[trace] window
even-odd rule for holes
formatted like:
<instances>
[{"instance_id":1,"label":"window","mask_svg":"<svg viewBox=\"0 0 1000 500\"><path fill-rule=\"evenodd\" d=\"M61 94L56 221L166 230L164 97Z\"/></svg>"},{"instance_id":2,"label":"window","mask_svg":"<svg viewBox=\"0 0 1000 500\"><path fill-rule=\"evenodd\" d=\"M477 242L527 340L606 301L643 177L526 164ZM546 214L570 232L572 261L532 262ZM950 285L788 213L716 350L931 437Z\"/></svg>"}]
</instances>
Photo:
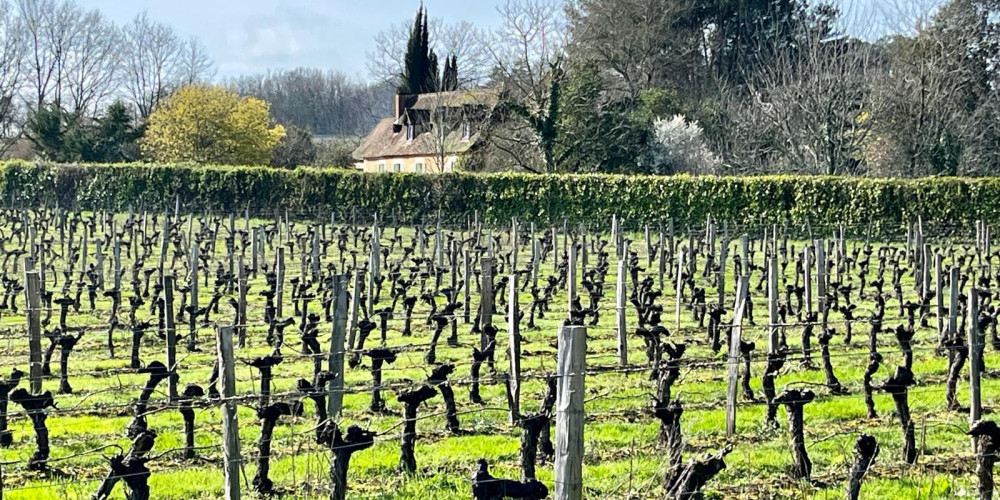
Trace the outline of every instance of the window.
<instances>
[{"instance_id":1,"label":"window","mask_svg":"<svg viewBox=\"0 0 1000 500\"><path fill-rule=\"evenodd\" d=\"M467 141L470 139L471 135L471 126L470 122L468 120L464 121L463 121L462 125L463 135L463 141Z\"/></svg>"},{"instance_id":2,"label":"window","mask_svg":"<svg viewBox=\"0 0 1000 500\"><path fill-rule=\"evenodd\" d=\"M417 173L424 173L426 172L424 163L416 163L414 167L414 171Z\"/></svg>"},{"instance_id":3,"label":"window","mask_svg":"<svg viewBox=\"0 0 1000 500\"><path fill-rule=\"evenodd\" d=\"M386 169L386 164L381 162L377 164L377 172L380 173L385 173Z\"/></svg>"},{"instance_id":4,"label":"window","mask_svg":"<svg viewBox=\"0 0 1000 500\"><path fill-rule=\"evenodd\" d=\"M406 127L406 137L407 141L412 141L415 137L415 126L412 124L407 124Z\"/></svg>"},{"instance_id":5,"label":"window","mask_svg":"<svg viewBox=\"0 0 1000 500\"><path fill-rule=\"evenodd\" d=\"M454 171L455 161L456 160L451 160L447 163L446 168L446 172L450 172Z\"/></svg>"},{"instance_id":6,"label":"window","mask_svg":"<svg viewBox=\"0 0 1000 500\"><path fill-rule=\"evenodd\" d=\"M398 162L395 162L393 166L393 172L397 173L402 172L402 164Z\"/></svg>"}]
</instances>

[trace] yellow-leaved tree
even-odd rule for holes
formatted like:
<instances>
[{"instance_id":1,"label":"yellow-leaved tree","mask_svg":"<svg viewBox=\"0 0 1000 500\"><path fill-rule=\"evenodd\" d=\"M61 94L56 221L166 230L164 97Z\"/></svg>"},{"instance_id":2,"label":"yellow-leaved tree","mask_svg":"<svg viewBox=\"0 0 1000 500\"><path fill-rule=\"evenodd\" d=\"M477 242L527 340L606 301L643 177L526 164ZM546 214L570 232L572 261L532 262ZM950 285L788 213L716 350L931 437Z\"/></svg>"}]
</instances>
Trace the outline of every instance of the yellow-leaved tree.
<instances>
[{"instance_id":1,"label":"yellow-leaved tree","mask_svg":"<svg viewBox=\"0 0 1000 500\"><path fill-rule=\"evenodd\" d=\"M196 85L183 87L161 102L149 118L147 128L142 141L142 151L147 158L159 162L189 161L206 164L265 165L269 163L274 149L285 135L285 129L280 125L273 125L269 112L269 103L253 97L242 97L219 86Z\"/></svg>"}]
</instances>

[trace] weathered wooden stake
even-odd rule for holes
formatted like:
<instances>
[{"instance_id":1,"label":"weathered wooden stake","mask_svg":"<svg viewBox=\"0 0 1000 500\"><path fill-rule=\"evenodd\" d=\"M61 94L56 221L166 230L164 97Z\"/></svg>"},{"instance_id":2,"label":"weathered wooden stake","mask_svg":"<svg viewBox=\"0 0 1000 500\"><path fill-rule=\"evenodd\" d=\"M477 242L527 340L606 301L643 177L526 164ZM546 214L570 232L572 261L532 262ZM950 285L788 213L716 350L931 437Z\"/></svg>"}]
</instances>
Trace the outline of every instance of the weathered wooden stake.
<instances>
[{"instance_id":1,"label":"weathered wooden stake","mask_svg":"<svg viewBox=\"0 0 1000 500\"><path fill-rule=\"evenodd\" d=\"M675 328L679 333L680 327L680 322L682 295L684 285L683 276L683 272L687 250L682 250L678 255L676 278L675 315Z\"/></svg>"},{"instance_id":2,"label":"weathered wooden stake","mask_svg":"<svg viewBox=\"0 0 1000 500\"><path fill-rule=\"evenodd\" d=\"M739 365L741 357L742 331L742 322L746 306L746 300L749 283L749 279L744 276L737 277L736 297L733 320L729 338L728 373L726 419L726 433L728 438L734 436L736 431L736 419L739 370Z\"/></svg>"},{"instance_id":3,"label":"weathered wooden stake","mask_svg":"<svg viewBox=\"0 0 1000 500\"><path fill-rule=\"evenodd\" d=\"M335 419L341 411L344 392L344 373L345 343L348 315L347 284L347 275L336 275L334 279L334 315L328 363L329 380L327 413L329 418Z\"/></svg>"},{"instance_id":4,"label":"weathered wooden stake","mask_svg":"<svg viewBox=\"0 0 1000 500\"><path fill-rule=\"evenodd\" d=\"M584 412L587 328L583 326L562 326L559 331L557 362L558 394L556 410L556 440L554 465L555 471L555 500L582 500L583 496L582 468L584 453Z\"/></svg>"},{"instance_id":5,"label":"weathered wooden stake","mask_svg":"<svg viewBox=\"0 0 1000 500\"><path fill-rule=\"evenodd\" d=\"M42 390L42 376L41 320L40 293L40 278L39 273L26 263L25 268L25 275L26 285L25 289L28 308L27 315L29 346L29 370L30 390L33 395L39 395Z\"/></svg>"},{"instance_id":6,"label":"weathered wooden stake","mask_svg":"<svg viewBox=\"0 0 1000 500\"><path fill-rule=\"evenodd\" d=\"M773 252L768 261L768 311L769 315L768 336L768 354L776 354L780 348L778 306L779 297L778 284L778 256Z\"/></svg>"},{"instance_id":7,"label":"weathered wooden stake","mask_svg":"<svg viewBox=\"0 0 1000 500\"><path fill-rule=\"evenodd\" d=\"M627 272L625 260L620 260L618 264L616 280L616 323L618 339L618 354L620 366L626 366L628 357L627 348L627 331L626 327L627 299Z\"/></svg>"},{"instance_id":8,"label":"weathered wooden stake","mask_svg":"<svg viewBox=\"0 0 1000 500\"><path fill-rule=\"evenodd\" d=\"M970 411L969 418L970 426L978 421L982 416L981 395L981 376L982 368L981 361L985 340L979 328L979 299L976 287L972 288L968 296L968 318L967 322L969 351L970 395ZM973 452L976 452L976 442L973 438Z\"/></svg>"},{"instance_id":9,"label":"weathered wooden stake","mask_svg":"<svg viewBox=\"0 0 1000 500\"><path fill-rule=\"evenodd\" d=\"M223 400L221 407L222 411L223 454L224 496L226 500L240 500L240 474L243 460L240 452L239 431L235 393L236 384L233 347L233 326L221 326L217 329L216 337L221 393Z\"/></svg>"},{"instance_id":10,"label":"weathered wooden stake","mask_svg":"<svg viewBox=\"0 0 1000 500\"><path fill-rule=\"evenodd\" d=\"M510 409L510 424L516 424L520 417L521 356L521 346L518 317L519 313L518 274L512 273L509 278L508 289L508 324L510 371L510 384L511 404Z\"/></svg>"},{"instance_id":11,"label":"weathered wooden stake","mask_svg":"<svg viewBox=\"0 0 1000 500\"><path fill-rule=\"evenodd\" d=\"M175 276L167 274L163 278L164 307L163 311L164 317L164 330L166 342L166 364L168 371L172 373L176 371L176 333L174 307L174 292ZM171 402L176 401L178 395L177 388L177 377L171 376L167 378L169 399Z\"/></svg>"}]
</instances>

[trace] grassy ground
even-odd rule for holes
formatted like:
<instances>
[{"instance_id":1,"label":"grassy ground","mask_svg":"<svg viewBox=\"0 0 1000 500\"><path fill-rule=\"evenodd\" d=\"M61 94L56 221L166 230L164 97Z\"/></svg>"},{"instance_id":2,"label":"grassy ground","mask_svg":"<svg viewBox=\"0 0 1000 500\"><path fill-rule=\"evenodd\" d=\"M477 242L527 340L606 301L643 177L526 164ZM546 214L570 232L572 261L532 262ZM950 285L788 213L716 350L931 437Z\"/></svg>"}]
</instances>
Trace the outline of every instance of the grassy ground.
<instances>
[{"instance_id":1,"label":"grassy ground","mask_svg":"<svg viewBox=\"0 0 1000 500\"><path fill-rule=\"evenodd\" d=\"M784 410L779 411L780 430L765 428L761 386L766 308L763 292L754 292L757 327L745 327L744 337L758 342L751 371L758 402L741 402L735 448L722 472L705 488L709 498L841 498L857 434L865 432L876 436L882 451L863 488L862 498L948 498L973 495L975 486L967 413L945 410L946 358L935 354L935 328L920 328L914 344L914 370L919 382L909 393L921 456L918 466L905 466L900 456L902 434L891 398L881 393L875 397L880 418L867 420L861 383L867 360L868 325L856 324L853 345L843 345L842 325L831 345L835 372L850 393L835 397L824 386L823 371L802 369L792 360L777 379L778 389L807 383L818 394L815 402L805 406L806 442L813 465L813 483L792 480L788 473L791 463ZM343 424L357 423L379 433L374 448L357 453L351 461L349 498L398 499L471 498L470 479L476 459L487 458L496 477L518 478L519 428L509 424L503 388L484 365L483 406L470 403L468 379L472 345L479 341L466 324L459 324L461 346L438 345L438 361L456 363L454 383L463 434L451 436L445 428L443 403L439 395L420 411L416 475L401 475L398 465L402 407L389 389L383 393L393 415L376 415L367 411L372 377L366 367L347 369ZM48 419L52 445L51 472L27 472L25 464L35 447L29 421L11 404L14 445L0 452L4 465L4 495L10 499L89 499L109 469L103 456L116 451L88 452L107 444L129 445L124 432L145 377L128 369L129 331L115 332L116 358L109 357L104 331L88 332L71 356L70 372L74 395L57 395L58 408ZM666 453L657 445L658 423L650 412L655 386L647 371L608 371L587 376L587 415L584 466L585 497L613 499L656 498L661 495ZM702 362L685 364L674 392L685 404L682 427L686 443L685 460L718 450L726 444L724 417L726 383L724 358L714 354L686 308L679 332L673 325L674 292L666 289L662 302L671 340L687 342L685 358ZM187 462L173 451L150 463L152 498L188 500L222 497L220 411L210 408L196 411L198 458ZM283 418L274 434L271 480L291 499L323 498L328 493L328 452L314 442L315 412L310 401L303 416ZM536 330L524 329L522 407L535 412L545 391L542 376L555 368L555 332L565 313L565 293L560 293ZM614 322L614 263L607 276L599 326L588 329L588 366L613 367L617 362ZM214 339L211 327L200 330L199 352L189 353L179 346L180 384L207 385L213 361ZM271 352L264 340L262 276L250 281L248 347L236 350L237 359L248 360ZM28 368L24 315L7 312L2 316L1 366ZM312 377L312 364L300 355L297 332L287 329L286 360L275 369L274 393L294 392L296 379ZM428 376L423 350L407 350L383 372L386 384L408 388ZM148 417L149 427L159 433L154 454L178 448L183 444L181 413L169 407ZM247 482L254 476L259 425L252 402L239 409L240 432ZM413 338L401 337L401 313L390 324L388 346L427 343L431 330L425 322L428 306L417 304ZM874 380L885 380L903 357L890 332L880 336L880 349L885 359ZM102 298L95 312L84 311L69 318L70 325L96 327L107 324L110 302ZM257 392L256 370L237 361L238 394ZM164 343L151 331L142 342L143 361L164 360ZM996 379L983 379L983 406L988 419L996 402ZM646 363L641 338L629 335L629 362ZM887 304L886 330L902 322L894 299ZM506 337L501 334L497 354L497 370L507 371ZM538 477L552 488L552 464L540 465ZM788 327L788 341L793 349L799 347L801 327ZM911 275L904 278L906 299L916 300ZM288 258L288 279L299 274L298 258ZM967 370L959 387L960 401L968 403ZM58 363L44 389L58 389ZM873 304L862 300L856 317L866 317ZM734 286L732 260L727 268L730 303ZM322 323L320 345L329 344L329 324ZM987 369L995 365L998 357L990 348L986 355ZM217 321L233 317L224 300ZM631 305L628 312L629 331L637 325ZM414 232L402 229L403 241L408 245ZM531 249L523 247L520 262L528 262ZM645 245L634 246L645 265ZM544 275L552 273L551 259L541 267ZM522 307L531 302L529 293L520 293ZM164 383L153 400L164 402ZM814 360L819 364L819 346L814 337ZM876 278L877 260L873 257L870 278ZM147 304L138 316L151 319ZM367 347L378 345L377 329ZM336 248L331 248L327 260L336 261ZM699 274L699 285L715 292ZM382 243L388 245L392 230L387 230ZM222 259L225 246L220 242L217 258ZM125 498L120 486L112 498ZM502 314L494 320L505 331ZM389 260L402 257L398 248Z\"/></svg>"}]
</instances>

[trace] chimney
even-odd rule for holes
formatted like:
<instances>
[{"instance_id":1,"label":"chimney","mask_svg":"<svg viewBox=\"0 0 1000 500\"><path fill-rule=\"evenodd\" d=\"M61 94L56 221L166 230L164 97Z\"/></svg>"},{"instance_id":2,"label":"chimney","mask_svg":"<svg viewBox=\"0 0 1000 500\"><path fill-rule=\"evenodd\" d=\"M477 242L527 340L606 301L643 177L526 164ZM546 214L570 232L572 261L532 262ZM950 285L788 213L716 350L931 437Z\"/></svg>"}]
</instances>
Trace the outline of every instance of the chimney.
<instances>
[{"instance_id":1,"label":"chimney","mask_svg":"<svg viewBox=\"0 0 1000 500\"><path fill-rule=\"evenodd\" d=\"M397 121L401 117L406 108L411 105L410 102L413 95L411 94L405 94L396 92L395 97L395 113L394 117Z\"/></svg>"}]
</instances>

